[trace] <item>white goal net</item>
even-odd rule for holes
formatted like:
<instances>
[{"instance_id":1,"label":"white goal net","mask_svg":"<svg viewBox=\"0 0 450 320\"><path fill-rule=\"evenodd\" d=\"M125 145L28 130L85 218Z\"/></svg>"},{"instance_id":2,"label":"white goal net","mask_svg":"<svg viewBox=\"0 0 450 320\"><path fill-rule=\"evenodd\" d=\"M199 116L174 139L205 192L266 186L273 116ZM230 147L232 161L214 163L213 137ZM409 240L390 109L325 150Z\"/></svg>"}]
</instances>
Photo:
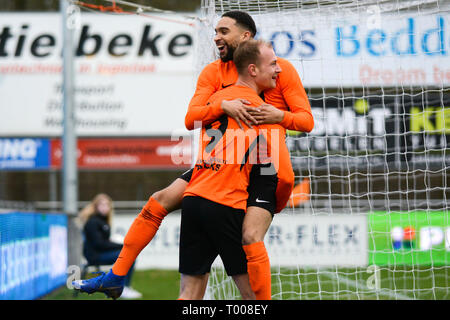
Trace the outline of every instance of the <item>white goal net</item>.
<instances>
[{"instance_id":1,"label":"white goal net","mask_svg":"<svg viewBox=\"0 0 450 320\"><path fill-rule=\"evenodd\" d=\"M230 10L243 10L251 14L257 23L258 37L272 42L277 55L291 61L298 71L310 101L316 125L311 133L289 132L286 140L296 176L296 184L303 184L303 188L295 189L290 206L275 217L265 239L272 267L272 299L449 299L450 229L449 217L450 125L450 6L448 1L395 1L391 0L335 1L203 0L196 52L198 70L216 58L213 41L214 25L223 13ZM218 263L212 272L208 287L209 297L216 299L240 299L239 292Z\"/></svg>"}]
</instances>

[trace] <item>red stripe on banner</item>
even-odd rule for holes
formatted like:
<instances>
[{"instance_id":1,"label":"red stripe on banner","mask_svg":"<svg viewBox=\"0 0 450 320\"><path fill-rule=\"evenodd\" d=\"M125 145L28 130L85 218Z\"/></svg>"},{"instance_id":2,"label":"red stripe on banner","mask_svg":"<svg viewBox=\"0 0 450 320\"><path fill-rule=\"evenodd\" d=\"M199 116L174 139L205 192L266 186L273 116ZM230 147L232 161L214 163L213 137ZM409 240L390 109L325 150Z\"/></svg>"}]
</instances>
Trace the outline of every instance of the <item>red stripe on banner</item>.
<instances>
[{"instance_id":1,"label":"red stripe on banner","mask_svg":"<svg viewBox=\"0 0 450 320\"><path fill-rule=\"evenodd\" d=\"M191 141L190 137L183 137L176 141L172 141L168 138L152 138L145 139L141 138L131 139L79 139L77 144L78 150L78 157L77 164L80 169L158 169L166 168L169 169L185 169L191 167ZM51 167L55 169L61 168L63 153L60 139L51 139Z\"/></svg>"}]
</instances>

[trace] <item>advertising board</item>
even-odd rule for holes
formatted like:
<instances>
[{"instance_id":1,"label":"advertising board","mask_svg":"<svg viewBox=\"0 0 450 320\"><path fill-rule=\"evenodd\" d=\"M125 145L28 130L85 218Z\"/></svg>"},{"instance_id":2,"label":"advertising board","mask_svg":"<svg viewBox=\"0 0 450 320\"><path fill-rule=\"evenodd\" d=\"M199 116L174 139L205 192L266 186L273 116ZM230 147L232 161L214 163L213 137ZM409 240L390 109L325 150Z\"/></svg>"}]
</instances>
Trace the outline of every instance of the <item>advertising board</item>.
<instances>
[{"instance_id":1,"label":"advertising board","mask_svg":"<svg viewBox=\"0 0 450 320\"><path fill-rule=\"evenodd\" d=\"M450 225L447 211L414 211L412 212L374 212L369 215L369 264L374 264L383 266L402 265L410 265L444 266L450 264Z\"/></svg>"},{"instance_id":2,"label":"advertising board","mask_svg":"<svg viewBox=\"0 0 450 320\"><path fill-rule=\"evenodd\" d=\"M67 216L60 214L28 213L19 212L0 213L0 300L27 300L37 298L64 284L67 276L66 271L68 262L67 225Z\"/></svg>"},{"instance_id":3,"label":"advertising board","mask_svg":"<svg viewBox=\"0 0 450 320\"><path fill-rule=\"evenodd\" d=\"M17 169L47 169L50 165L50 143L49 139L23 138L0 138L0 170Z\"/></svg>"},{"instance_id":4,"label":"advertising board","mask_svg":"<svg viewBox=\"0 0 450 320\"><path fill-rule=\"evenodd\" d=\"M345 215L327 216L277 214L268 231L264 240L271 262L271 266L292 267L322 267L339 266L354 267L367 265L367 217L363 215ZM147 247L143 249L136 262L136 267L140 269L159 268L178 269L178 259L180 224L181 218L179 214L171 214L164 219L156 235ZM115 218L112 230L115 234L125 235L135 216L122 215ZM218 257L214 265L220 265L222 261Z\"/></svg>"},{"instance_id":5,"label":"advertising board","mask_svg":"<svg viewBox=\"0 0 450 320\"><path fill-rule=\"evenodd\" d=\"M173 18L180 23L134 16L113 16L82 13L74 32L74 78L76 129L78 136L147 136L151 135L170 136L174 130L184 130L184 116L195 86L192 51L194 28L185 22L181 15ZM56 13L9 13L0 15L0 111L0 136L20 136L53 137L62 134L62 31L60 15Z\"/></svg>"}]
</instances>

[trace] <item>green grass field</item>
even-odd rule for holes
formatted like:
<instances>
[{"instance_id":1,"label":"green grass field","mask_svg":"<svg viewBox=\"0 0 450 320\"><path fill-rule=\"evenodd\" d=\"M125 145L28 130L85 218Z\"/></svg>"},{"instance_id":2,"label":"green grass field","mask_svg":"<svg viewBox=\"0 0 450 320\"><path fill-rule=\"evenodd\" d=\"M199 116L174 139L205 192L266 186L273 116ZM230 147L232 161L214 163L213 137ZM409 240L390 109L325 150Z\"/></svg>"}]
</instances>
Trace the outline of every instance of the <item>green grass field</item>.
<instances>
[{"instance_id":1,"label":"green grass field","mask_svg":"<svg viewBox=\"0 0 450 320\"><path fill-rule=\"evenodd\" d=\"M372 272L366 268L312 269L272 269L272 295L274 300L298 300L319 300L384 300L429 299L446 300L450 299L449 284L449 267L405 267L387 268L381 267L377 274L378 282ZM144 300L173 300L178 297L180 277L178 271L158 270L135 271L132 287L141 292ZM240 299L239 294L231 279L224 276L223 272L216 271L212 280L213 297L217 299ZM46 300L69 300L73 299L88 300L106 299L105 295L101 293L90 295L81 293L75 298L72 290L63 287L42 298Z\"/></svg>"},{"instance_id":2,"label":"green grass field","mask_svg":"<svg viewBox=\"0 0 450 320\"><path fill-rule=\"evenodd\" d=\"M388 300L397 299L401 300L414 299L450 299L450 294L448 285L449 273L449 267L434 268L424 267L398 267L392 268L380 267L375 276L371 268L345 268L321 270L314 269L306 270L280 270L272 277L274 299L296 299L347 300Z\"/></svg>"},{"instance_id":3,"label":"green grass field","mask_svg":"<svg viewBox=\"0 0 450 320\"><path fill-rule=\"evenodd\" d=\"M177 299L179 291L179 283L180 277L178 271L158 270L151 270L139 271L139 270L134 273L132 281L132 287L143 294L142 300L173 300ZM95 293L91 295L80 293L75 297L73 296L74 291L64 286L41 299L46 300L71 300L75 299L80 300L103 300L107 299L104 293Z\"/></svg>"}]
</instances>

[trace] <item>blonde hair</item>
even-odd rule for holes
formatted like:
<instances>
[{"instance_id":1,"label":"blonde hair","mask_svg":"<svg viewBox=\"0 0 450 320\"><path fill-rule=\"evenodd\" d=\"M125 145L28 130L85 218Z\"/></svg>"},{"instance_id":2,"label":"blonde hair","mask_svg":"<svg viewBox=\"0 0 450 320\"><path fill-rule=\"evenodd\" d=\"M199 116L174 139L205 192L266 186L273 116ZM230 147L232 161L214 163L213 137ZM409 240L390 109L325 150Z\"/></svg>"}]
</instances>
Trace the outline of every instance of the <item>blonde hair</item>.
<instances>
[{"instance_id":1,"label":"blonde hair","mask_svg":"<svg viewBox=\"0 0 450 320\"><path fill-rule=\"evenodd\" d=\"M79 216L79 222L82 226L83 225L88 221L91 216L97 212L97 208L98 204L101 200L107 200L109 203L111 208L107 215L107 223L111 226L114 213L114 210L112 198L106 194L102 193L97 195L96 195L93 200L80 211Z\"/></svg>"},{"instance_id":2,"label":"blonde hair","mask_svg":"<svg viewBox=\"0 0 450 320\"><path fill-rule=\"evenodd\" d=\"M273 48L272 47L271 43L261 40L249 39L249 40L241 42L236 49L233 56L233 60L237 70L240 75L244 75L246 71L249 64L254 64L258 65L260 61L260 56L261 52L260 49L263 45L269 48Z\"/></svg>"}]
</instances>

